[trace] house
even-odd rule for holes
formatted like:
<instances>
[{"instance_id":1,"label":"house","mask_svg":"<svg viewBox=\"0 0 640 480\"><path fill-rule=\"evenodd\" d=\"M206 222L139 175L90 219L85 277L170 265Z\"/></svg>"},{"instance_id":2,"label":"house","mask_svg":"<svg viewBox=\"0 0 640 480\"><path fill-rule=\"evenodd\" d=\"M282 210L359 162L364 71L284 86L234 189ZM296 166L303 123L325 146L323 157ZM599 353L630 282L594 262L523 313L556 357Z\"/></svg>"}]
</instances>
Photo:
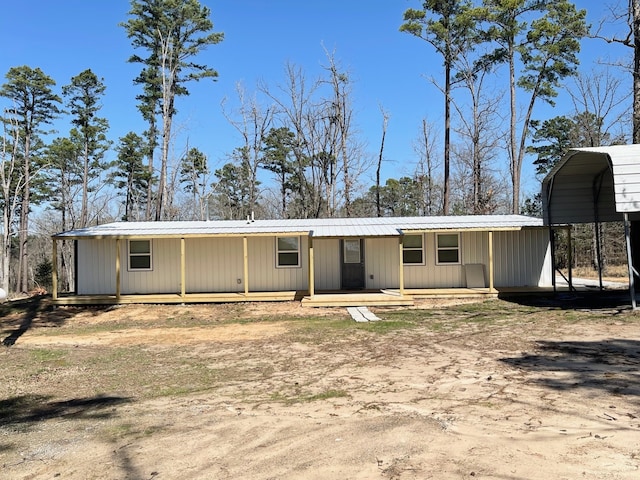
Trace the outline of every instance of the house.
<instances>
[{"instance_id":1,"label":"house","mask_svg":"<svg viewBox=\"0 0 640 480\"><path fill-rule=\"evenodd\" d=\"M552 286L552 278L549 233L542 220L518 215L382 218L348 218L289 220L118 222L60 233L53 236L54 284L53 298L58 304L148 302L165 303L301 299L308 305L410 304L415 295L471 293L494 295L502 288L522 289ZM58 242L73 241L75 246L76 288L72 295L57 292L57 258Z\"/></svg>"},{"instance_id":2,"label":"house","mask_svg":"<svg viewBox=\"0 0 640 480\"><path fill-rule=\"evenodd\" d=\"M640 266L640 144L598 147L572 148L554 167L543 180L542 193L545 224L552 228L559 225L621 221L625 223L625 241L627 253L629 277L629 284L632 306L636 309L634 270L639 270L633 265ZM597 238L596 245L599 258L601 239ZM602 286L602 275L600 271L600 283ZM597 263L602 266L600 258Z\"/></svg>"}]
</instances>

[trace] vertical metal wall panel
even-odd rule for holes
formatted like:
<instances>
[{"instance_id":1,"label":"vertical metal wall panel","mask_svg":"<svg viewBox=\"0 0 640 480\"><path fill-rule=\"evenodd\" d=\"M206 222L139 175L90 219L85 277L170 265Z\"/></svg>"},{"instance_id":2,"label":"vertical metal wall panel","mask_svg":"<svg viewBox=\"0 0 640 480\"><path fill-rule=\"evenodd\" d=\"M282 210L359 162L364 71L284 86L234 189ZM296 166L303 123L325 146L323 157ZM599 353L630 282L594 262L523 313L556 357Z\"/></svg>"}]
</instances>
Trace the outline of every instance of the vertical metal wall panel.
<instances>
[{"instance_id":1,"label":"vertical metal wall panel","mask_svg":"<svg viewBox=\"0 0 640 480\"><path fill-rule=\"evenodd\" d=\"M77 266L78 283L78 295L115 294L116 288L115 269L116 259L116 240L92 240L78 240L77 245L77 253L78 257Z\"/></svg>"},{"instance_id":2,"label":"vertical metal wall panel","mask_svg":"<svg viewBox=\"0 0 640 480\"><path fill-rule=\"evenodd\" d=\"M484 264L487 271L488 271L488 232L473 231L475 232L465 232L461 233L462 260L464 264Z\"/></svg>"},{"instance_id":3,"label":"vertical metal wall panel","mask_svg":"<svg viewBox=\"0 0 640 480\"><path fill-rule=\"evenodd\" d=\"M263 237L248 237L249 291L276 291L303 290L307 288L308 280L308 237L300 237L300 267L276 268L276 237L265 236Z\"/></svg>"},{"instance_id":4,"label":"vertical metal wall panel","mask_svg":"<svg viewBox=\"0 0 640 480\"><path fill-rule=\"evenodd\" d=\"M315 264L314 265L314 276L315 286L317 290L339 290L341 285L340 268L340 243L339 239L314 239L313 243Z\"/></svg>"},{"instance_id":5,"label":"vertical metal wall panel","mask_svg":"<svg viewBox=\"0 0 640 480\"><path fill-rule=\"evenodd\" d=\"M551 273L550 252L548 232L543 229L525 229L518 231L496 232L494 236L495 250L494 258L495 266L495 287L549 286L551 282Z\"/></svg>"},{"instance_id":6,"label":"vertical metal wall panel","mask_svg":"<svg viewBox=\"0 0 640 480\"><path fill-rule=\"evenodd\" d=\"M181 277L180 270L180 239L170 238L172 239L152 239L152 271L133 271L128 268L128 243L125 239L121 243L121 293L123 294L179 293L181 289L180 281Z\"/></svg>"},{"instance_id":7,"label":"vertical metal wall panel","mask_svg":"<svg viewBox=\"0 0 640 480\"><path fill-rule=\"evenodd\" d=\"M395 288L399 288L399 255L398 238L373 238L365 239L365 266L366 288L372 289Z\"/></svg>"},{"instance_id":8,"label":"vertical metal wall panel","mask_svg":"<svg viewBox=\"0 0 640 480\"><path fill-rule=\"evenodd\" d=\"M186 238L186 293L212 293L244 291L243 250L243 237L217 238Z\"/></svg>"}]
</instances>

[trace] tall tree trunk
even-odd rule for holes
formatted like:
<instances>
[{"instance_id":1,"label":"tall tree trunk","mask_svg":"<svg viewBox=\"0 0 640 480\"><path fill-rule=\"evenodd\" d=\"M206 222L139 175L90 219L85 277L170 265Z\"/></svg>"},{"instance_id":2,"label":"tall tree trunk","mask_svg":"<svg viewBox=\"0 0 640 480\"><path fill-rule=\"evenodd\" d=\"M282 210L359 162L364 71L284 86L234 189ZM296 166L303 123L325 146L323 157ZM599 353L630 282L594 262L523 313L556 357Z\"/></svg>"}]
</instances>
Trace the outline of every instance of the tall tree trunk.
<instances>
[{"instance_id":1,"label":"tall tree trunk","mask_svg":"<svg viewBox=\"0 0 640 480\"><path fill-rule=\"evenodd\" d=\"M451 104L450 92L451 90L451 68L449 62L445 62L445 121L444 144L444 161L443 184L443 215L449 215L450 193L450 144L451 116L450 108Z\"/></svg>"},{"instance_id":2,"label":"tall tree trunk","mask_svg":"<svg viewBox=\"0 0 640 480\"><path fill-rule=\"evenodd\" d=\"M88 193L89 171L89 157L88 144L85 142L82 186L81 212L80 217L80 227L83 228L88 225Z\"/></svg>"},{"instance_id":3,"label":"tall tree trunk","mask_svg":"<svg viewBox=\"0 0 640 480\"><path fill-rule=\"evenodd\" d=\"M17 290L24 293L28 292L28 240L30 197L30 136L28 133L25 138L24 166L23 169L24 181L20 217L19 246L19 260L17 280Z\"/></svg>"},{"instance_id":4,"label":"tall tree trunk","mask_svg":"<svg viewBox=\"0 0 640 480\"><path fill-rule=\"evenodd\" d=\"M512 214L519 214L520 176L520 169L518 165L518 154L516 144L516 126L517 122L516 99L515 58L514 60L515 51L510 43L509 48L509 56L510 112L510 126L509 145L510 167L512 179Z\"/></svg>"},{"instance_id":5,"label":"tall tree trunk","mask_svg":"<svg viewBox=\"0 0 640 480\"><path fill-rule=\"evenodd\" d=\"M640 0L631 0L632 16L633 46L634 52L633 87L633 143L640 144Z\"/></svg>"},{"instance_id":6,"label":"tall tree trunk","mask_svg":"<svg viewBox=\"0 0 640 480\"><path fill-rule=\"evenodd\" d=\"M388 122L388 115L381 107L381 111L383 116L383 125L380 148L376 172L376 213L378 218L382 216L380 195L381 181L381 169L383 158L383 154L386 134Z\"/></svg>"}]
</instances>

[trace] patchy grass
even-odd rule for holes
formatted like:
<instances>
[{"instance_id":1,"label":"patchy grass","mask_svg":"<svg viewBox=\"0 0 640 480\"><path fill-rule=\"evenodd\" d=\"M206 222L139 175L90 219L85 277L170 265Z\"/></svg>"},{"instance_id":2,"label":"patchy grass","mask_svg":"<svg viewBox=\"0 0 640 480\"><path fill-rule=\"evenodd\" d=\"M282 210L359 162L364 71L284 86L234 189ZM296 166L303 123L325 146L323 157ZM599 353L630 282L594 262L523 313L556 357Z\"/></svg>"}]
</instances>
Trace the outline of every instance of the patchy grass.
<instances>
[{"instance_id":1,"label":"patchy grass","mask_svg":"<svg viewBox=\"0 0 640 480\"><path fill-rule=\"evenodd\" d=\"M275 392L271 394L269 399L273 402L286 404L287 405L319 401L324 401L337 398L349 398L350 396L346 391L342 390L329 389L315 394L306 394L300 393L288 395L282 392Z\"/></svg>"},{"instance_id":2,"label":"patchy grass","mask_svg":"<svg viewBox=\"0 0 640 480\"><path fill-rule=\"evenodd\" d=\"M304 371L307 356L323 354L327 361L326 374L350 361L355 366L366 363L368 356L390 362L404 344L421 348L429 343L427 337L444 333L462 335L510 328L533 322L551 329L574 323L611 321L611 311L585 311L536 306L498 300L431 309L410 309L382 310L377 313L382 321L356 324L342 309L335 315L315 315L312 309L307 317L281 313L256 316L248 311L249 305L232 305L227 311L223 307L168 309L161 306L109 309L112 320L104 320L101 310L90 311L91 316L77 308L59 328L49 328L47 313L43 313L42 321L27 332L30 337L66 338L64 342L50 346L22 344L19 337L15 345L2 351L3 372L7 372L0 394L7 398L17 395L43 395L59 398L74 398L110 394L139 399L185 396L198 393L227 391L230 385L247 384L246 388L236 390L235 394L256 400L270 398L289 402L318 401L347 395L341 388L329 388L316 394L319 378L296 380L298 387L273 388L273 384L295 372ZM145 332L153 333L160 329L199 327L204 332L215 332L218 327L232 325L260 326L268 331L270 325L277 323L279 331L269 336L231 341L200 340L194 344L169 343L157 344L144 338ZM69 338L86 336L112 334L114 344L73 344ZM140 329L140 339L131 344L117 343L120 333L131 328ZM616 321L625 322L636 321L635 315L617 315ZM354 348L362 350L364 357L346 358ZM27 304L20 309L26 316L31 310Z\"/></svg>"}]
</instances>

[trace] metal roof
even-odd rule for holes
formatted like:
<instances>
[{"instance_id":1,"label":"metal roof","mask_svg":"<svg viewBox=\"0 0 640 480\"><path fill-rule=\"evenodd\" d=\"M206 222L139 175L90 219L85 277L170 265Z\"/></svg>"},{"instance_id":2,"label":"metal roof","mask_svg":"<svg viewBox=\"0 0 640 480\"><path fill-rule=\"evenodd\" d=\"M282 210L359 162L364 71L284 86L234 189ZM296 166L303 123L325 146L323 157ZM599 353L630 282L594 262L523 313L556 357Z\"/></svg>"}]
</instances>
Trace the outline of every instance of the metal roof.
<instances>
[{"instance_id":1,"label":"metal roof","mask_svg":"<svg viewBox=\"0 0 640 480\"><path fill-rule=\"evenodd\" d=\"M553 224L568 223L587 223L597 221L612 221L621 220L623 213L640 212L640 144L578 148L571 148L543 180L542 191L545 222Z\"/></svg>"},{"instance_id":2,"label":"metal roof","mask_svg":"<svg viewBox=\"0 0 640 480\"><path fill-rule=\"evenodd\" d=\"M267 235L310 235L317 238L363 237L397 237L407 233L422 231L459 230L516 230L525 227L539 227L543 225L542 219L517 215L481 215L475 216L386 217L359 218L263 220L186 221L140 222L117 222L59 233L52 237L61 239L100 238L164 237L252 236Z\"/></svg>"}]
</instances>

